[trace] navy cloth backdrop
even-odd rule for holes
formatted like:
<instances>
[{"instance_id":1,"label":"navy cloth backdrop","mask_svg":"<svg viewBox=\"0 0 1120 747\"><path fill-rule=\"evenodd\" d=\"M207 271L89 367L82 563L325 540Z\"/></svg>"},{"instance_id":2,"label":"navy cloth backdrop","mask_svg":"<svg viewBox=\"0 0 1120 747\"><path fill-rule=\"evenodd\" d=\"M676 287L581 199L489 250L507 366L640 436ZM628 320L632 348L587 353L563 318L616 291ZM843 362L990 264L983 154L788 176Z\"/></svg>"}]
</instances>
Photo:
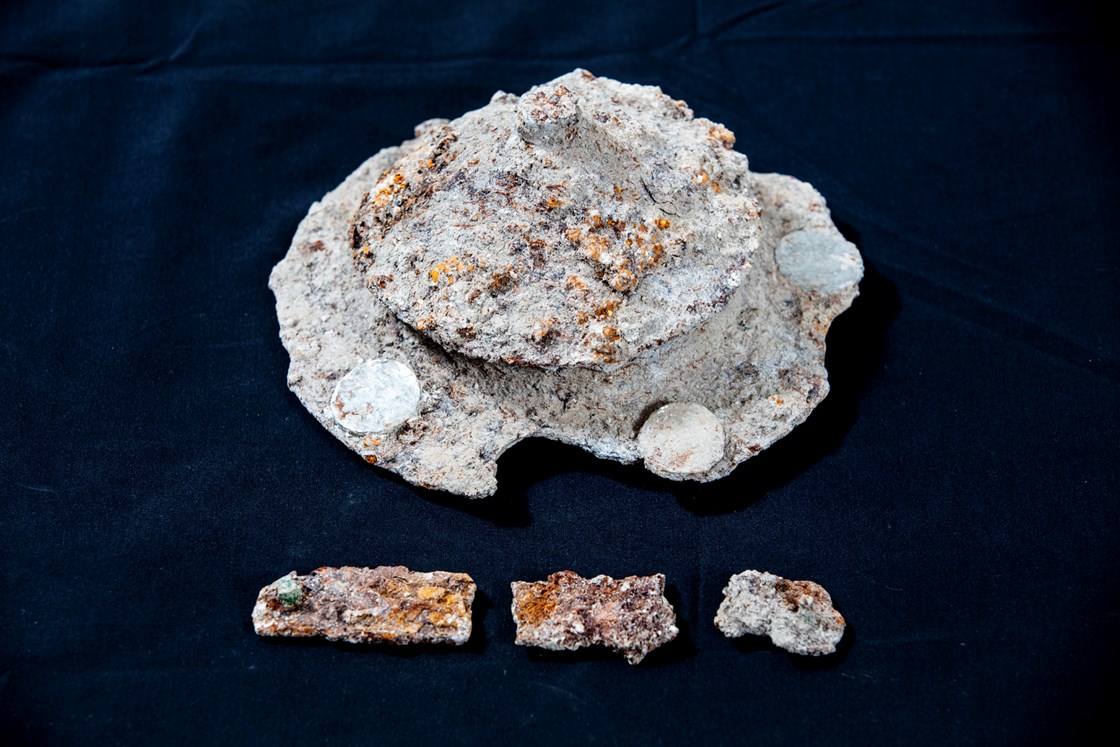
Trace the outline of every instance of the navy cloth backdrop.
<instances>
[{"instance_id":1,"label":"navy cloth backdrop","mask_svg":"<svg viewBox=\"0 0 1120 747\"><path fill-rule=\"evenodd\" d=\"M1101 689L1116 673L1120 386L1117 238L1120 234L1118 63L1111 26L1092 2L605 2L371 3L224 0L168 3L5 0L0 9L0 742L13 743L465 743L507 739L533 743L1046 742L1087 729L1109 716ZM518 92L577 67L629 82L654 84L734 131L754 170L788 173L815 184L868 264L861 295L828 334L832 393L801 428L721 482L674 484L556 443L528 440L501 457L499 495L477 502L419 489L364 463L324 431L285 387L286 363L267 279L309 206L375 151L409 138L415 123L483 106L497 89ZM469 571L480 585L473 641L462 650L416 650L259 640L248 617L258 589L288 571L345 564ZM608 653L547 654L513 646L509 583L562 569L616 575L664 572L682 624L679 639L634 668ZM750 567L823 583L851 624L839 654L823 659L795 658L763 642L727 641L711 623L728 575Z\"/></svg>"}]
</instances>

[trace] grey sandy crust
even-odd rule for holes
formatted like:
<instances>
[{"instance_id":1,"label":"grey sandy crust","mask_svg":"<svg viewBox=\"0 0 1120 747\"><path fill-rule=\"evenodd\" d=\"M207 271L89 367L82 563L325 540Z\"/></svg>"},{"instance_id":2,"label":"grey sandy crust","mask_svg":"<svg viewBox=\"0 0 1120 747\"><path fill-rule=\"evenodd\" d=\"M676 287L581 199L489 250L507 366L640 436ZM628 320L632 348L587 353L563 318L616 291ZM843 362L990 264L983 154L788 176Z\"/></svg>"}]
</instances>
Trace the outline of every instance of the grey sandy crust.
<instances>
[{"instance_id":1,"label":"grey sandy crust","mask_svg":"<svg viewBox=\"0 0 1120 747\"><path fill-rule=\"evenodd\" d=\"M495 492L497 459L521 439L537 436L579 446L598 456L626 463L642 460L649 470L668 479L708 481L720 478L803 422L829 390L824 362L825 337L832 321L856 297L863 266L858 250L838 233L823 198L811 186L788 176L747 172L745 158L732 160L729 170L739 169L742 211L758 211L741 230L751 244L741 255L712 245L705 250L717 258L750 256L725 299L710 295L706 311L653 347L622 339L614 360L551 365L502 361L502 349L469 348L476 356L448 349L392 312L402 299L382 296L360 254L366 245L352 226L357 208L391 181L394 170L419 148L432 146L422 137L374 155L311 208L298 229L286 257L273 269L269 284L276 296L281 338L291 357L288 386L327 430L370 463L395 472L414 484L476 498ZM661 281L660 292L692 293L685 254L669 258L664 283L658 267L649 267L639 287ZM544 300L530 287L521 287L529 315L519 319L516 305L502 307L504 330L521 326L531 340ZM640 309L645 301L606 286L596 289L593 303L622 299L587 323L601 330L632 301ZM550 247L569 268L593 261L579 245ZM421 301L434 309L454 307L458 297L438 295ZM427 267L418 259L417 284L449 268ZM656 88L631 86L632 95L667 98ZM705 120L726 150L732 134ZM717 233L678 224L680 230L711 237ZM516 97L498 94L506 111ZM532 91L562 83L580 70ZM651 205L634 203L633 211L652 210ZM608 286L617 274L599 273ZM463 153L449 167L472 160ZM603 231L620 242L624 233Z\"/></svg>"}]
</instances>

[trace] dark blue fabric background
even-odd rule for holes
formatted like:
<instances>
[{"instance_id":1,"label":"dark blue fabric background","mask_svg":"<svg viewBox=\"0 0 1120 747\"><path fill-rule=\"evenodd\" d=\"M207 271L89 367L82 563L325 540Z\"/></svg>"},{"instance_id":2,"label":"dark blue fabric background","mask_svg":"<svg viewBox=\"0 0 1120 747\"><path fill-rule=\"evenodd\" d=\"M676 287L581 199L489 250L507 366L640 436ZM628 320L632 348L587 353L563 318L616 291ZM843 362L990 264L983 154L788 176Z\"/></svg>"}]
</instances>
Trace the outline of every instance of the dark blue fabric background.
<instances>
[{"instance_id":1,"label":"dark blue fabric background","mask_svg":"<svg viewBox=\"0 0 1120 747\"><path fill-rule=\"evenodd\" d=\"M1079 733L1108 716L1102 687L1116 675L1120 386L1118 60L1105 16L1078 2L494 2L483 4L300 2L4 2L0 4L0 742L76 743L462 743L693 743L1045 742ZM734 131L754 170L787 172L816 185L868 263L861 296L828 336L832 395L793 435L714 485L675 485L551 442L525 441L501 458L499 495L478 503L417 489L362 462L326 433L289 393L268 278L308 207L373 152L409 137L414 123L483 106L496 89L519 92L578 66L625 81L655 84ZM253 634L249 614L258 589L285 572L341 563L469 571L481 586L474 640L463 650L407 650L264 641ZM565 568L589 575L665 572L682 624L681 637L637 668L600 653L551 655L514 647L508 583ZM762 644L726 641L711 623L728 575L748 567L822 582L851 623L839 655L801 660Z\"/></svg>"}]
</instances>

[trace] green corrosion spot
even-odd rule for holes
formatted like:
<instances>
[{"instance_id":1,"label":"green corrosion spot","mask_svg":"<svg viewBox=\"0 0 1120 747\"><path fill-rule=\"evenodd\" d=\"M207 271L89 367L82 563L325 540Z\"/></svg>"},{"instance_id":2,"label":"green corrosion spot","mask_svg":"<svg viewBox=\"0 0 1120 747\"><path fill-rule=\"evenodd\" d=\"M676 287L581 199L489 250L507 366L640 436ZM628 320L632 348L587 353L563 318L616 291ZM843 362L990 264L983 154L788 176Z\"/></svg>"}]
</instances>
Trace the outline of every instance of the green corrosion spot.
<instances>
[{"instance_id":1,"label":"green corrosion spot","mask_svg":"<svg viewBox=\"0 0 1120 747\"><path fill-rule=\"evenodd\" d=\"M302 601L303 595L303 591L300 584L290 577L285 577L280 579L274 584L277 594L278 599L286 606L293 606L297 605Z\"/></svg>"}]
</instances>

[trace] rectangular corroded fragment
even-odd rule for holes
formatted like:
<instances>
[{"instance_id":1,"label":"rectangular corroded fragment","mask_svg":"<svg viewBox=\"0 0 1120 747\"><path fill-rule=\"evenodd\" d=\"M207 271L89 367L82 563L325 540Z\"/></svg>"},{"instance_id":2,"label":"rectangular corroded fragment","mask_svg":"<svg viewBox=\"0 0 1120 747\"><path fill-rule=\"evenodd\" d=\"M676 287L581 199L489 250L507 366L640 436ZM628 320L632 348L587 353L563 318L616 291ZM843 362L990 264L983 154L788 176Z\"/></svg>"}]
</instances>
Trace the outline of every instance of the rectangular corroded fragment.
<instances>
[{"instance_id":1,"label":"rectangular corroded fragment","mask_svg":"<svg viewBox=\"0 0 1120 747\"><path fill-rule=\"evenodd\" d=\"M512 582L513 600L512 611L517 627L515 644L555 650L572 650L593 645L602 645L625 656L629 663L637 664L654 649L674 639L678 633L674 609L664 596L665 578L662 574L647 576L631 576L616 580L603 574L587 580L570 570L550 574L545 582Z\"/></svg>"},{"instance_id":2,"label":"rectangular corroded fragment","mask_svg":"<svg viewBox=\"0 0 1120 747\"><path fill-rule=\"evenodd\" d=\"M293 572L262 588L252 614L255 632L261 636L324 637L330 640L358 643L382 642L396 644L425 643L451 643L459 646L467 642L472 630L471 607L477 590L473 579L468 574L445 572L414 572L403 566L375 567L321 567L305 577Z\"/></svg>"}]
</instances>

